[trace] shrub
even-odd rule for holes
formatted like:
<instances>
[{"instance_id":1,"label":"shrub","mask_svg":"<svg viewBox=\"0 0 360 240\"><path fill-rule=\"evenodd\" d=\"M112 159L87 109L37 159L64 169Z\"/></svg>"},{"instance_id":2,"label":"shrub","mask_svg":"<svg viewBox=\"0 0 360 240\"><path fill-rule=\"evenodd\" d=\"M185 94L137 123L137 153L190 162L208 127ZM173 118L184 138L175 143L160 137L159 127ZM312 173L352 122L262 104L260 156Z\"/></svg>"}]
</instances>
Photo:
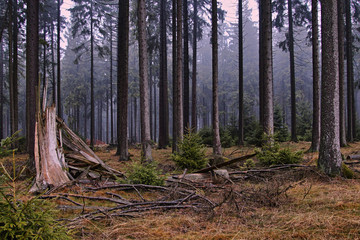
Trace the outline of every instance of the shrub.
<instances>
[{"instance_id":1,"label":"shrub","mask_svg":"<svg viewBox=\"0 0 360 240\"><path fill-rule=\"evenodd\" d=\"M244 162L244 167L248 169L255 167L255 163L253 159L247 159L245 163Z\"/></svg>"},{"instance_id":2,"label":"shrub","mask_svg":"<svg viewBox=\"0 0 360 240\"><path fill-rule=\"evenodd\" d=\"M178 143L179 152L175 152L172 156L173 161L181 168L184 169L186 168L190 170L200 169L206 166L207 160L205 157L205 147L201 142L201 138L198 134L194 133L190 130L184 137L183 141Z\"/></svg>"},{"instance_id":3,"label":"shrub","mask_svg":"<svg viewBox=\"0 0 360 240\"><path fill-rule=\"evenodd\" d=\"M303 152L300 151L296 152L292 152L289 148L281 149L278 143L273 141L268 141L268 143L264 145L262 149L256 149L257 157L262 165L268 166L275 165L288 164L292 164L300 162L302 159Z\"/></svg>"},{"instance_id":4,"label":"shrub","mask_svg":"<svg viewBox=\"0 0 360 240\"><path fill-rule=\"evenodd\" d=\"M0 145L0 158L7 156L8 156L14 151L16 151L16 149L12 149L11 146L13 144L20 139L18 136L20 130L16 132L11 136L1 140Z\"/></svg>"},{"instance_id":5,"label":"shrub","mask_svg":"<svg viewBox=\"0 0 360 240\"><path fill-rule=\"evenodd\" d=\"M160 172L157 168L157 164L155 162L151 163L145 163L143 164L134 162L128 169L126 176L129 183L136 184L156 185L159 186L164 185L165 180L165 176L161 176L161 170Z\"/></svg>"},{"instance_id":6,"label":"shrub","mask_svg":"<svg viewBox=\"0 0 360 240\"><path fill-rule=\"evenodd\" d=\"M342 163L341 168L341 172L343 177L349 179L353 179L355 176L354 172L344 163Z\"/></svg>"},{"instance_id":7,"label":"shrub","mask_svg":"<svg viewBox=\"0 0 360 240\"><path fill-rule=\"evenodd\" d=\"M20 200L19 198L20 194L16 185L17 176L11 176L1 163L3 172L0 184L0 235L2 239L15 240L27 239L62 240L72 239L67 230L64 226L60 225L54 217L58 214L53 205L48 202L37 197L33 197L27 200ZM13 167L15 170L15 162L13 159ZM7 188L3 187L6 182Z\"/></svg>"}]
</instances>

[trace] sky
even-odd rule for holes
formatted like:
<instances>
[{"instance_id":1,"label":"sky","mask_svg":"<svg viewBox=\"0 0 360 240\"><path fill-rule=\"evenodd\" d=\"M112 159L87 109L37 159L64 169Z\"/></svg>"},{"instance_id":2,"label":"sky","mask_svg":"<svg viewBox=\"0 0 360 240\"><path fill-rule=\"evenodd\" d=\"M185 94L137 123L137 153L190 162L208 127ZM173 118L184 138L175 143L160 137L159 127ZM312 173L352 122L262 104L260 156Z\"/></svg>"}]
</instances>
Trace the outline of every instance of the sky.
<instances>
[{"instance_id":1,"label":"sky","mask_svg":"<svg viewBox=\"0 0 360 240\"><path fill-rule=\"evenodd\" d=\"M223 9L227 11L226 21L231 22L237 22L237 18L236 14L237 10L238 0L217 0L222 3ZM253 9L252 10L252 20L254 21L258 21L258 5L256 1L254 0L249 0L249 8Z\"/></svg>"}]
</instances>

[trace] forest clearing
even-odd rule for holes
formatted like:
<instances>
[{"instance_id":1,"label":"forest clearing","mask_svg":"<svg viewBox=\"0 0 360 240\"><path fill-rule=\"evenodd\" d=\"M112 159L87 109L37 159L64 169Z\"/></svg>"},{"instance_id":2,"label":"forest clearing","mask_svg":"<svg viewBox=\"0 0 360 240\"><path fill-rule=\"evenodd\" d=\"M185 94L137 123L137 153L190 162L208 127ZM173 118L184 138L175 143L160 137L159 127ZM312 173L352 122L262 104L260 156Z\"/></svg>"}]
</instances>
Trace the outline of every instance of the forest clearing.
<instances>
[{"instance_id":1,"label":"forest clearing","mask_svg":"<svg viewBox=\"0 0 360 240\"><path fill-rule=\"evenodd\" d=\"M69 185L41 196L61 196L65 198L49 199L60 211L56 218L65 220L63 224L68 224L75 235L74 239L291 239L355 239L359 237L360 215L360 201L359 197L360 187L357 164L348 165L355 171L355 179L347 179L340 177L330 178L318 171L316 165L317 153L305 153L301 163L304 167L275 170L267 173L253 172L245 173L244 161L226 167L229 172L243 171L242 177L237 179L230 176L230 181L219 177L194 180L183 178L183 185L166 182L165 186L172 190L177 187L183 189L193 190L198 194L213 202L216 206L206 205L203 201L194 199L182 205L191 207L191 201L205 205L192 208L167 209L143 208L125 213L120 216L111 216L113 212L105 213L106 209L120 204L107 199L137 203L153 201L181 199L181 196L171 196L170 192L144 188L125 189L107 188L96 190L89 189L109 185L112 180L107 179L80 182L74 181ZM132 160L119 162L114 150L105 145L98 145L96 153L105 163L115 169L126 172L132 162L140 160L140 149L133 147L129 149ZM171 149L159 150L153 149L153 155L163 173L168 176L175 174L182 175L183 171L177 168L171 158ZM232 147L224 150L224 156L234 158L252 153L254 149L250 147ZM282 143L280 148L289 148L293 151L299 150L305 151L311 146L307 141L298 143ZM341 150L345 156L357 154L360 148L360 143L353 143ZM18 169L26 162L27 154L14 155ZM79 217L99 209L103 209L95 220L88 216L84 218ZM12 158L8 157L0 161L11 170ZM28 188L28 182L19 179L18 186L22 189ZM250 169L262 169L254 158L256 165ZM211 149L207 147L207 155L211 155ZM81 196L96 197L92 199L81 198ZM28 198L28 194L22 194L22 198ZM120 180L114 184L121 184Z\"/></svg>"}]
</instances>

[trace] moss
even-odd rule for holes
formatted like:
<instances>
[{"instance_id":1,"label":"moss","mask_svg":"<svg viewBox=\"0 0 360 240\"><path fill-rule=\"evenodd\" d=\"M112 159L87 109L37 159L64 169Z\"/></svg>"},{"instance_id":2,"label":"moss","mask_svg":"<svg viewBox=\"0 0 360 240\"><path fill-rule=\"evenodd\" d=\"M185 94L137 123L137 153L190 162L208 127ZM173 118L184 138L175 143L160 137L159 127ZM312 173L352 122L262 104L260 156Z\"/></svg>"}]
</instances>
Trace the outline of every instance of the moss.
<instances>
[{"instance_id":1,"label":"moss","mask_svg":"<svg viewBox=\"0 0 360 240\"><path fill-rule=\"evenodd\" d=\"M348 167L345 163L342 163L341 168L341 172L343 177L349 179L353 179L355 176L354 171Z\"/></svg>"}]
</instances>

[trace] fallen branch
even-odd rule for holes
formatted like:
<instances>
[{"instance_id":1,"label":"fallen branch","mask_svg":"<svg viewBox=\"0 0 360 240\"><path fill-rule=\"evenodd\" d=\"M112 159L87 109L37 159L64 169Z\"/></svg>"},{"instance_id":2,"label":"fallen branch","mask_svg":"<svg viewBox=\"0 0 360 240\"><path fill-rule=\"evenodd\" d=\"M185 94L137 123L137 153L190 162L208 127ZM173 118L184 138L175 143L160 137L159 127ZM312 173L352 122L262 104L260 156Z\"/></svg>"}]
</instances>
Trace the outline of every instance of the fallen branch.
<instances>
[{"instance_id":1,"label":"fallen branch","mask_svg":"<svg viewBox=\"0 0 360 240\"><path fill-rule=\"evenodd\" d=\"M248 155L237 158L232 159L226 162L222 163L209 167L196 171L195 173L205 173L210 171L216 169L233 164L241 161L246 160L255 156L257 155L255 154L250 154L252 155Z\"/></svg>"}]
</instances>

